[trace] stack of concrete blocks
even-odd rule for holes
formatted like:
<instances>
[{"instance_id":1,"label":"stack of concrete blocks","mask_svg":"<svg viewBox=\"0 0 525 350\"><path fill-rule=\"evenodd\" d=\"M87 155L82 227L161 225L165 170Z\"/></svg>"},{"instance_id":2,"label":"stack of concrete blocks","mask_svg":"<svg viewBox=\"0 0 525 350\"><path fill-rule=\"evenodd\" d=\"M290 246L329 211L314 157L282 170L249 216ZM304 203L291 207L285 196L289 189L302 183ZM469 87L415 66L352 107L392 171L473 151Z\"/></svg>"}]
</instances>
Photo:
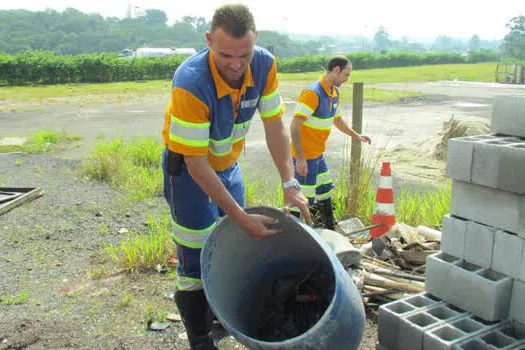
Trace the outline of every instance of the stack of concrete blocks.
<instances>
[{"instance_id":1,"label":"stack of concrete blocks","mask_svg":"<svg viewBox=\"0 0 525 350\"><path fill-rule=\"evenodd\" d=\"M379 340L378 349L399 350L411 349L426 350L457 349L469 350L498 349L525 349L525 97L501 97L495 99L492 117L492 134L451 139L448 143L446 176L452 179L451 212L443 217L441 252L429 257L427 261L425 293L381 306L379 310Z\"/></svg>"}]
</instances>

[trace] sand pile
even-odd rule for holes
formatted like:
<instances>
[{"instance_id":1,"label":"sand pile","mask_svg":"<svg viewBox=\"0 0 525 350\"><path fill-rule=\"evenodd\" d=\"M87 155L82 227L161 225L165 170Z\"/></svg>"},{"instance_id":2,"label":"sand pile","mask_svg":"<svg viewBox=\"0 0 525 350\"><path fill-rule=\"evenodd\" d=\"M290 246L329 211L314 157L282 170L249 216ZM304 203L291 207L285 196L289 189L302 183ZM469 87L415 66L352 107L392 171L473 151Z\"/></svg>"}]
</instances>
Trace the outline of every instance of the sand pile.
<instances>
[{"instance_id":1,"label":"sand pile","mask_svg":"<svg viewBox=\"0 0 525 350\"><path fill-rule=\"evenodd\" d=\"M490 121L486 119L477 117L468 117L456 118L452 117L449 121L445 122L441 136L441 139L435 150L435 159L446 160L446 152L448 140L454 138L469 136L488 134L491 132Z\"/></svg>"},{"instance_id":2,"label":"sand pile","mask_svg":"<svg viewBox=\"0 0 525 350\"><path fill-rule=\"evenodd\" d=\"M396 165L391 169L396 175L413 180L436 183L445 179L445 175L447 144L449 139L460 137L487 134L491 132L489 120L477 117L467 117L455 118L453 117L444 123L442 131L434 137L410 146L398 146L389 151L387 151L385 157Z\"/></svg>"}]
</instances>

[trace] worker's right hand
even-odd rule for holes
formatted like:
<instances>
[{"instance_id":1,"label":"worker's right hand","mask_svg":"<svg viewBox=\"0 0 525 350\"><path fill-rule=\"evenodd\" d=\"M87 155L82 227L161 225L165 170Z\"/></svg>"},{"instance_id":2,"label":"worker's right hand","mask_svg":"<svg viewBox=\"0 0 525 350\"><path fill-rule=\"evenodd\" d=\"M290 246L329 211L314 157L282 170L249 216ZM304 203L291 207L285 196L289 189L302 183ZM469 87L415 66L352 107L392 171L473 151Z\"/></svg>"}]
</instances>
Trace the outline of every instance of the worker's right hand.
<instances>
[{"instance_id":1,"label":"worker's right hand","mask_svg":"<svg viewBox=\"0 0 525 350\"><path fill-rule=\"evenodd\" d=\"M308 173L308 169L307 162L304 158L300 158L296 160L296 169L297 173L301 176L305 176L306 177Z\"/></svg>"},{"instance_id":2,"label":"worker's right hand","mask_svg":"<svg viewBox=\"0 0 525 350\"><path fill-rule=\"evenodd\" d=\"M245 214L242 218L237 224L243 228L248 235L253 238L262 238L274 235L281 232L281 230L271 229L267 226L277 223L276 220L270 217L261 215L253 214Z\"/></svg>"}]
</instances>

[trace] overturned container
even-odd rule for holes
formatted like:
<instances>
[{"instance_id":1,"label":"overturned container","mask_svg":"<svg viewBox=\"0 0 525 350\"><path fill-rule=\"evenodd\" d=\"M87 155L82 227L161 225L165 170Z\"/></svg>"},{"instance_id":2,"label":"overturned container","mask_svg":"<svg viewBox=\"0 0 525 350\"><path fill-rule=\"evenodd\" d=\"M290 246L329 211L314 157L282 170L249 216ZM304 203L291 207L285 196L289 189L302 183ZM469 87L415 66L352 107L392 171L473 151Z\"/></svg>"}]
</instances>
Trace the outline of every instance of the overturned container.
<instances>
[{"instance_id":1,"label":"overturned container","mask_svg":"<svg viewBox=\"0 0 525 350\"><path fill-rule=\"evenodd\" d=\"M240 342L251 349L358 349L362 339L365 321L364 308L360 294L350 277L332 250L315 230L293 217L286 217L282 211L267 207L253 207L245 210L250 214L259 214L269 216L277 220L276 228L283 232L265 239L253 239L227 217L221 221L207 239L201 254L201 267L205 293L211 308L223 326Z\"/></svg>"}]
</instances>

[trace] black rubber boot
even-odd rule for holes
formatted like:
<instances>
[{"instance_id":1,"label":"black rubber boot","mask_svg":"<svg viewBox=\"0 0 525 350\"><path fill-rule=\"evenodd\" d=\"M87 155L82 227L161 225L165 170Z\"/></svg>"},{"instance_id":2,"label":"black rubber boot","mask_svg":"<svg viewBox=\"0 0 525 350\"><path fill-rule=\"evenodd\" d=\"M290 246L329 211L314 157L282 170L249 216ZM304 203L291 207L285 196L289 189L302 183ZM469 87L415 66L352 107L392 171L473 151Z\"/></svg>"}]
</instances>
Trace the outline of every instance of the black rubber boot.
<instances>
[{"instance_id":1,"label":"black rubber boot","mask_svg":"<svg viewBox=\"0 0 525 350\"><path fill-rule=\"evenodd\" d=\"M333 209L331 197L317 202L320 214L323 222L324 228L335 231L335 227L336 223L335 218L333 213Z\"/></svg>"},{"instance_id":2,"label":"black rubber boot","mask_svg":"<svg viewBox=\"0 0 525 350\"><path fill-rule=\"evenodd\" d=\"M322 222L320 211L317 203L313 203L315 204L309 206L309 210L312 222L314 227L317 227L321 226Z\"/></svg>"},{"instance_id":3,"label":"black rubber boot","mask_svg":"<svg viewBox=\"0 0 525 350\"><path fill-rule=\"evenodd\" d=\"M213 314L210 309L203 290L195 291L179 291L177 290L175 294L175 302L179 311L182 321L185 327L191 350L219 350L214 344L211 334L211 330L213 322Z\"/></svg>"}]
</instances>

